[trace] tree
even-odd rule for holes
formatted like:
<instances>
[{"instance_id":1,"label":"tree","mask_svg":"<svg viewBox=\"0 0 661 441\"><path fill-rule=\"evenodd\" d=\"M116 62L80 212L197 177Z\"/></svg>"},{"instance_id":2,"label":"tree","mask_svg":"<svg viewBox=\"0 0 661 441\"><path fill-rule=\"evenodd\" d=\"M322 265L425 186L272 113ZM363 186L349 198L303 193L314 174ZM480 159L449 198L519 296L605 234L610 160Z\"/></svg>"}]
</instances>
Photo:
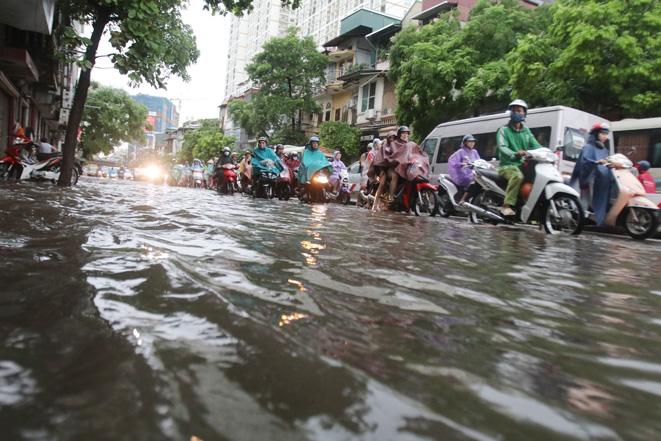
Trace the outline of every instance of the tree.
<instances>
[{"instance_id":1,"label":"tree","mask_svg":"<svg viewBox=\"0 0 661 441\"><path fill-rule=\"evenodd\" d=\"M144 81L155 87L165 88L165 80L173 74L188 80L187 68L196 61L199 55L191 27L182 22L181 9L188 3L184 0L61 0L58 4L64 25L58 30L64 50L62 56L69 62L75 62L82 68L71 107L63 148L64 157L61 174L58 184L64 186L69 185L76 147L76 139L90 85L91 71L95 63L99 42L107 27L110 35L110 42L116 52L110 56L115 66L122 74L126 74L135 85ZM238 15L252 9L252 0L205 0L205 8L215 13L225 14L230 11ZM91 26L92 32L89 38L79 35L71 24L76 22ZM298 6L299 0L283 0L283 5ZM84 53L80 56L79 48L84 48Z\"/></svg>"},{"instance_id":2,"label":"tree","mask_svg":"<svg viewBox=\"0 0 661 441\"><path fill-rule=\"evenodd\" d=\"M252 102L229 106L229 112L244 122L240 125L252 134L269 135L286 143L300 142L304 137L304 130L301 125L303 113L312 113L321 111L313 97L313 89L323 84L328 57L317 51L317 46L311 35L301 38L296 35L297 28L290 28L284 37L271 39L263 45L263 51L256 55L245 69L252 83L260 87L252 96Z\"/></svg>"},{"instance_id":3,"label":"tree","mask_svg":"<svg viewBox=\"0 0 661 441\"><path fill-rule=\"evenodd\" d=\"M359 153L360 139L361 130L357 127L354 127L344 122L338 121L328 121L320 124L320 144L325 148L334 151L339 150L348 157L355 156Z\"/></svg>"},{"instance_id":4,"label":"tree","mask_svg":"<svg viewBox=\"0 0 661 441\"><path fill-rule=\"evenodd\" d=\"M412 126L414 138L420 140L436 125L442 122L481 113L486 110L499 106L510 97L507 66L503 59L525 34L538 32L548 24L548 8L542 6L533 10L523 7L517 0L504 0L498 3L487 0L481 0L472 8L464 28L457 18L458 11L444 14L435 22L422 28L418 33L413 25L405 28L394 38L390 53L391 63L388 76L395 83L398 100L396 111L397 121Z\"/></svg>"},{"instance_id":5,"label":"tree","mask_svg":"<svg viewBox=\"0 0 661 441\"><path fill-rule=\"evenodd\" d=\"M184 135L184 141L182 149L179 153L178 158L183 161L192 161L195 157L206 161L211 158L220 156L224 147L233 145L235 141L235 136L225 136L219 127L217 119L205 119L200 121L200 127L196 129L187 131Z\"/></svg>"},{"instance_id":6,"label":"tree","mask_svg":"<svg viewBox=\"0 0 661 441\"><path fill-rule=\"evenodd\" d=\"M548 105L561 104L573 106L608 118L661 116L661 3L652 0L607 1L602 0L560 0L552 6L552 25L542 35L531 35L524 39L507 59L512 68L511 84L515 92L530 99L535 105Z\"/></svg>"},{"instance_id":7,"label":"tree","mask_svg":"<svg viewBox=\"0 0 661 441\"><path fill-rule=\"evenodd\" d=\"M92 81L86 107L84 108L81 126L83 127L80 144L84 159L101 152L107 154L111 152L115 146L122 142L139 141L145 138L143 127L148 114L147 106L136 103L125 90L104 86Z\"/></svg>"}]
</instances>

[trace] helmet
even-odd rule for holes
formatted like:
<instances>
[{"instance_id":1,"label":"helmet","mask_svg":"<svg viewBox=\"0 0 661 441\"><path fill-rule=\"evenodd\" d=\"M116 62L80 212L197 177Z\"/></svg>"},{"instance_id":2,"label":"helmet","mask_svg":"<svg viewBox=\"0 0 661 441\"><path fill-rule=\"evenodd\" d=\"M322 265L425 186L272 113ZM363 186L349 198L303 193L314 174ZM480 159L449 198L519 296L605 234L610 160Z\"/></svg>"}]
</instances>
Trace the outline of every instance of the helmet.
<instances>
[{"instance_id":1,"label":"helmet","mask_svg":"<svg viewBox=\"0 0 661 441\"><path fill-rule=\"evenodd\" d=\"M367 146L368 150L369 149L373 148L373 143L368 143Z\"/></svg>"},{"instance_id":2,"label":"helmet","mask_svg":"<svg viewBox=\"0 0 661 441\"><path fill-rule=\"evenodd\" d=\"M374 138L373 143L374 146L378 144L381 144L383 141L382 140L378 138Z\"/></svg>"},{"instance_id":3,"label":"helmet","mask_svg":"<svg viewBox=\"0 0 661 441\"><path fill-rule=\"evenodd\" d=\"M284 146L281 144L277 144L276 146L276 150L279 149L284 149Z\"/></svg>"},{"instance_id":4,"label":"helmet","mask_svg":"<svg viewBox=\"0 0 661 441\"><path fill-rule=\"evenodd\" d=\"M643 161L639 161L638 163L640 170L645 171L649 170L650 166L651 166L649 162L645 160L641 160Z\"/></svg>"},{"instance_id":5,"label":"helmet","mask_svg":"<svg viewBox=\"0 0 661 441\"><path fill-rule=\"evenodd\" d=\"M228 147L224 147L222 151L225 152L229 152L232 150Z\"/></svg>"},{"instance_id":6,"label":"helmet","mask_svg":"<svg viewBox=\"0 0 661 441\"><path fill-rule=\"evenodd\" d=\"M511 111L512 107L517 106L523 107L524 109L525 114L527 114L528 106L526 102L525 101L520 99L516 99L509 104L509 108Z\"/></svg>"},{"instance_id":7,"label":"helmet","mask_svg":"<svg viewBox=\"0 0 661 441\"><path fill-rule=\"evenodd\" d=\"M232 151L231 156L238 156L237 152L233 152Z\"/></svg>"},{"instance_id":8,"label":"helmet","mask_svg":"<svg viewBox=\"0 0 661 441\"><path fill-rule=\"evenodd\" d=\"M263 136L259 138L258 141L258 142L262 141L267 142L267 138Z\"/></svg>"},{"instance_id":9,"label":"helmet","mask_svg":"<svg viewBox=\"0 0 661 441\"><path fill-rule=\"evenodd\" d=\"M591 126L590 131L591 135L593 133L603 132L606 133L610 133L610 125L607 123L603 122L599 122Z\"/></svg>"},{"instance_id":10,"label":"helmet","mask_svg":"<svg viewBox=\"0 0 661 441\"><path fill-rule=\"evenodd\" d=\"M463 136L462 142L464 143L468 141L472 141L474 142L477 140L470 134Z\"/></svg>"},{"instance_id":11,"label":"helmet","mask_svg":"<svg viewBox=\"0 0 661 441\"><path fill-rule=\"evenodd\" d=\"M410 134L410 128L409 130L408 126L403 125L399 127L397 131L397 136L399 137L402 132L409 132Z\"/></svg>"},{"instance_id":12,"label":"helmet","mask_svg":"<svg viewBox=\"0 0 661 441\"><path fill-rule=\"evenodd\" d=\"M310 143L314 141L318 142L320 141L318 137L314 136L312 136L311 138L310 136L309 143Z\"/></svg>"}]
</instances>

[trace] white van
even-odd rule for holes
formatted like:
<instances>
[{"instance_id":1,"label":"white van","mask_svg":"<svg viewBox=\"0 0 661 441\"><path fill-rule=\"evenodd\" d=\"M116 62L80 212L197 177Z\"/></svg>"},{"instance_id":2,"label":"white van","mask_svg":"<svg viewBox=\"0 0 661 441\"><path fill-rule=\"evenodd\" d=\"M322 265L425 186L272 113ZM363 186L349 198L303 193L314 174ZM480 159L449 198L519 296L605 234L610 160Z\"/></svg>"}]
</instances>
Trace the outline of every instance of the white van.
<instances>
[{"instance_id":1,"label":"white van","mask_svg":"<svg viewBox=\"0 0 661 441\"><path fill-rule=\"evenodd\" d=\"M590 127L595 123L608 121L592 114L564 106L553 106L544 108L530 109L524 123L543 147L548 147L553 151L563 148L558 166L562 174L570 174L579 155L581 148L585 145ZM483 116L439 124L420 145L430 158L430 182L435 184L439 175L448 172L448 158L460 147L463 137L471 133L476 139L476 148L483 159L489 160L497 157L496 133L499 128L509 122L509 112ZM611 132L609 136L611 153L614 145Z\"/></svg>"}]
</instances>

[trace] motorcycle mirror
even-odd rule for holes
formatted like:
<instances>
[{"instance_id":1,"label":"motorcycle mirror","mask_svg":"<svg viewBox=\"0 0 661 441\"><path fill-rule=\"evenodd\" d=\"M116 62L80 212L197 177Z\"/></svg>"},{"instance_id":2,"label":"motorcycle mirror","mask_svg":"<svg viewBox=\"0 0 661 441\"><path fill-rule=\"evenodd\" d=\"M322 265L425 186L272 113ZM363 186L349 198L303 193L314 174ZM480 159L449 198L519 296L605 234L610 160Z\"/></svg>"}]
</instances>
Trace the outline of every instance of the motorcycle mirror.
<instances>
[{"instance_id":1,"label":"motorcycle mirror","mask_svg":"<svg viewBox=\"0 0 661 441\"><path fill-rule=\"evenodd\" d=\"M637 148L634 146L633 145L630 149L630 150L627 154L627 156L629 156L636 152Z\"/></svg>"}]
</instances>

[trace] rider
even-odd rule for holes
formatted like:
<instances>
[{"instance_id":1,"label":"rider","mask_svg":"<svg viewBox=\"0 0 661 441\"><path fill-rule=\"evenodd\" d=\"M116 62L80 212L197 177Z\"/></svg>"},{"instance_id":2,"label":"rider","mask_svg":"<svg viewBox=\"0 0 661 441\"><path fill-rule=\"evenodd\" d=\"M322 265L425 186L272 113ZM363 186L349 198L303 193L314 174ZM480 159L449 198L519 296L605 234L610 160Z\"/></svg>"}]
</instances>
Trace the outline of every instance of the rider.
<instances>
[{"instance_id":1,"label":"rider","mask_svg":"<svg viewBox=\"0 0 661 441\"><path fill-rule=\"evenodd\" d=\"M268 147L266 137L260 137L258 140L258 146L253 150L252 157L252 180L255 184L260 177L263 171L270 171L279 174L284 168L284 167L281 161L276 155L273 149ZM266 168L268 165L266 161L270 160L274 163L272 168Z\"/></svg>"},{"instance_id":2,"label":"rider","mask_svg":"<svg viewBox=\"0 0 661 441\"><path fill-rule=\"evenodd\" d=\"M635 168L639 171L638 179L641 183L645 189L646 193L656 193L656 184L653 176L649 173L650 165L649 161L643 160L639 161Z\"/></svg>"},{"instance_id":3,"label":"rider","mask_svg":"<svg viewBox=\"0 0 661 441\"><path fill-rule=\"evenodd\" d=\"M341 159L342 155L340 151L334 151L334 158L331 164L333 167L333 172L330 178L330 182L333 187L333 191L336 192L338 191L340 184L340 180L339 175L342 170L347 170L347 167Z\"/></svg>"},{"instance_id":4,"label":"rider","mask_svg":"<svg viewBox=\"0 0 661 441\"><path fill-rule=\"evenodd\" d=\"M580 153L571 176L570 185L575 186L577 180L580 188L583 206L587 209L589 204L588 199L590 191L590 183L593 187L591 203L597 227L605 221L611 190L611 175L606 158L610 155L608 136L610 132L610 125L604 122L593 124L590 130L590 134L586 143Z\"/></svg>"},{"instance_id":5,"label":"rider","mask_svg":"<svg viewBox=\"0 0 661 441\"><path fill-rule=\"evenodd\" d=\"M360 185L361 192L366 193L367 191L367 186L369 179L368 172L374 159L375 155L380 149L382 142L379 138L375 138L372 143L369 143L367 147L367 151L365 154L364 162L361 165L361 187ZM362 197L357 198L356 206L360 207L362 203ZM368 201L368 209L369 207L369 199Z\"/></svg>"},{"instance_id":6,"label":"rider","mask_svg":"<svg viewBox=\"0 0 661 441\"><path fill-rule=\"evenodd\" d=\"M192 171L188 161L185 161L183 166L181 167L182 171L181 179L182 181L186 181L187 179L192 178ZM188 184L187 182L183 182L184 185Z\"/></svg>"},{"instance_id":7,"label":"rider","mask_svg":"<svg viewBox=\"0 0 661 441\"><path fill-rule=\"evenodd\" d=\"M317 171L327 168L329 173L332 173L333 169L331 164L327 160L323 153L319 149L319 138L313 135L310 139L303 152L299 169L298 179L300 184L309 184L312 178Z\"/></svg>"},{"instance_id":8,"label":"rider","mask_svg":"<svg viewBox=\"0 0 661 441\"><path fill-rule=\"evenodd\" d=\"M505 199L500 211L505 216L511 216L516 215L511 206L516 204L518 194L524 178L523 174L519 168L526 157L531 155L527 152L541 147L527 126L523 125L528 109L527 103L519 98L510 103L510 122L497 131L497 143L500 161L498 174L508 180Z\"/></svg>"},{"instance_id":9,"label":"rider","mask_svg":"<svg viewBox=\"0 0 661 441\"><path fill-rule=\"evenodd\" d=\"M473 182L473 176L472 171L468 166L468 162L473 162L481 158L479 154L474 148L476 140L470 133L463 138L460 149L453 153L448 160L448 166L451 179L457 186L463 190L463 194L459 204L462 205L468 197L474 197L479 190L479 186L471 185Z\"/></svg>"},{"instance_id":10,"label":"rider","mask_svg":"<svg viewBox=\"0 0 661 441\"><path fill-rule=\"evenodd\" d=\"M275 148L275 152L279 159L283 162L284 162L285 158L283 157L284 153L284 146L281 144L277 144Z\"/></svg>"},{"instance_id":11,"label":"rider","mask_svg":"<svg viewBox=\"0 0 661 441\"><path fill-rule=\"evenodd\" d=\"M252 168L252 164L251 160L252 154L248 150L245 154L239 165L239 174L242 188L244 191L251 182Z\"/></svg>"}]
</instances>

